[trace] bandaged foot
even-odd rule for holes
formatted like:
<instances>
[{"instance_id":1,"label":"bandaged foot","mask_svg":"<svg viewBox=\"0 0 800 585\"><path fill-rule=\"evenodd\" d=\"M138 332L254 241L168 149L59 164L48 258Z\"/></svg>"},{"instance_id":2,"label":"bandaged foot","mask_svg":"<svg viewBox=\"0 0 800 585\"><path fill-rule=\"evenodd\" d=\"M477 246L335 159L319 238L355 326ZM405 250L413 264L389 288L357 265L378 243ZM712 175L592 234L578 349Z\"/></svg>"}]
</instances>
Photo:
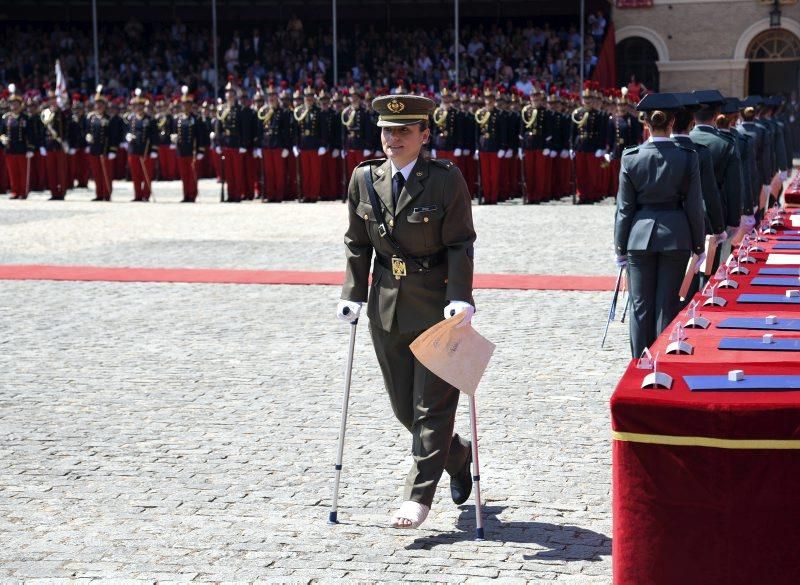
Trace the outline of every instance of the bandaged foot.
<instances>
[{"instance_id":1,"label":"bandaged foot","mask_svg":"<svg viewBox=\"0 0 800 585\"><path fill-rule=\"evenodd\" d=\"M416 528L424 522L430 510L430 507L411 501L404 501L401 505L397 512L391 517L391 526L394 528Z\"/></svg>"}]
</instances>

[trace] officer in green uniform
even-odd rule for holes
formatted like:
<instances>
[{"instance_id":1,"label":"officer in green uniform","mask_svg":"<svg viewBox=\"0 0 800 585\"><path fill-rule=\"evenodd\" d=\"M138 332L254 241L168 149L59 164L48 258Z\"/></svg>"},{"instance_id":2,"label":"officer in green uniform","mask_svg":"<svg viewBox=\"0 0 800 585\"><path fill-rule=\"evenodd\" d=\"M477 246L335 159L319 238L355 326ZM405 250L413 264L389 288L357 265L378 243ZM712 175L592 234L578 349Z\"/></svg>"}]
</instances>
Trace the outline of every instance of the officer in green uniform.
<instances>
[{"instance_id":1,"label":"officer in green uniform","mask_svg":"<svg viewBox=\"0 0 800 585\"><path fill-rule=\"evenodd\" d=\"M677 314L679 309L679 291L691 252L698 255L697 266L704 260L704 212L697 151L678 144L670 138L675 112L682 106L673 94L649 94L637 106L637 110L646 112L645 122L652 136L645 144L625 150L622 155L615 225L615 246L618 267L628 266L629 280L629 295L632 317L630 321L631 348L633 357L639 357L644 349L650 346Z\"/></svg>"},{"instance_id":2,"label":"officer in green uniform","mask_svg":"<svg viewBox=\"0 0 800 585\"><path fill-rule=\"evenodd\" d=\"M345 235L346 277L336 315L349 323L358 318L362 303L366 301L371 335L394 413L412 435L413 464L406 481L403 503L390 524L398 528L412 528L424 521L432 505L435 489L444 470L451 476L451 496L458 505L467 500L471 490L471 444L452 432L460 392L424 368L414 357L409 346L418 335L441 320L465 312L464 319L468 323L475 309L472 296L474 232L469 191L460 171L450 161L430 159L420 154L430 135L428 121L435 103L427 98L408 94L376 97L372 105L378 116L382 148L388 158L364 161L354 170L348 188L349 224ZM372 284L368 281L372 265Z\"/></svg>"}]
</instances>

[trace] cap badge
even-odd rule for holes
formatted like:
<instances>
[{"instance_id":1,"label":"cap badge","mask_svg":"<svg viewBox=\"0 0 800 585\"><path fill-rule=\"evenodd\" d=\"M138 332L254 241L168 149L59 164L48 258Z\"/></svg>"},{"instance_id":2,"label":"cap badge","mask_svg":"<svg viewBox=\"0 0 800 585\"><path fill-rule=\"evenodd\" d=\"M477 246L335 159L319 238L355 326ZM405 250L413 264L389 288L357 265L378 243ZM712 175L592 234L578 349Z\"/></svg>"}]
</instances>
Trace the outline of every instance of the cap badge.
<instances>
[{"instance_id":1,"label":"cap badge","mask_svg":"<svg viewBox=\"0 0 800 585\"><path fill-rule=\"evenodd\" d=\"M394 114L398 114L405 109L405 104L404 104L396 99L392 99L387 105L387 109Z\"/></svg>"}]
</instances>

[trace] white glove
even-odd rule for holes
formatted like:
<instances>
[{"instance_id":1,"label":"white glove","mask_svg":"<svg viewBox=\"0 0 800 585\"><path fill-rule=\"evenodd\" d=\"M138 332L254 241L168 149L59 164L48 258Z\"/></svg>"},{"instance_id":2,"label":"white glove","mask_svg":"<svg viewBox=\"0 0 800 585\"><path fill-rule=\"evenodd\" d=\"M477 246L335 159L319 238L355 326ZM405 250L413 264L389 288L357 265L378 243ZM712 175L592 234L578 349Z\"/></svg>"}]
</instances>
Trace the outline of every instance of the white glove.
<instances>
[{"instance_id":1,"label":"white glove","mask_svg":"<svg viewBox=\"0 0 800 585\"><path fill-rule=\"evenodd\" d=\"M43 147L39 147L39 152L41 156L47 156L47 152L45 147L41 146Z\"/></svg>"},{"instance_id":2,"label":"white glove","mask_svg":"<svg viewBox=\"0 0 800 585\"><path fill-rule=\"evenodd\" d=\"M550 158L555 158L558 154L555 150L551 150L550 153Z\"/></svg>"},{"instance_id":3,"label":"white glove","mask_svg":"<svg viewBox=\"0 0 800 585\"><path fill-rule=\"evenodd\" d=\"M342 149L340 155L342 159L346 159L347 155L347 151L344 149Z\"/></svg>"},{"instance_id":4,"label":"white glove","mask_svg":"<svg viewBox=\"0 0 800 585\"><path fill-rule=\"evenodd\" d=\"M131 141L132 143L135 139L135 135L132 133L127 133L125 136L125 140L130 143Z\"/></svg>"},{"instance_id":5,"label":"white glove","mask_svg":"<svg viewBox=\"0 0 800 585\"><path fill-rule=\"evenodd\" d=\"M335 159L340 157L340 150L338 149L333 149L331 154L332 158L334 158Z\"/></svg>"},{"instance_id":6,"label":"white glove","mask_svg":"<svg viewBox=\"0 0 800 585\"><path fill-rule=\"evenodd\" d=\"M567 149L562 149L559 154L560 158L564 159L569 158L570 154L569 150Z\"/></svg>"},{"instance_id":7,"label":"white glove","mask_svg":"<svg viewBox=\"0 0 800 585\"><path fill-rule=\"evenodd\" d=\"M781 182L785 182L788 177L788 172L784 170L781 170L779 174L779 177Z\"/></svg>"},{"instance_id":8,"label":"white glove","mask_svg":"<svg viewBox=\"0 0 800 585\"><path fill-rule=\"evenodd\" d=\"M520 160L524 159L524 152L522 148L521 147L517 149L517 155Z\"/></svg>"},{"instance_id":9,"label":"white glove","mask_svg":"<svg viewBox=\"0 0 800 585\"><path fill-rule=\"evenodd\" d=\"M460 148L456 148L454 151L454 155L455 157L459 157L462 156L462 149Z\"/></svg>"},{"instance_id":10,"label":"white glove","mask_svg":"<svg viewBox=\"0 0 800 585\"><path fill-rule=\"evenodd\" d=\"M605 152L601 149L599 149L595 151L595 156L596 158L600 158L603 157L604 153Z\"/></svg>"},{"instance_id":11,"label":"white glove","mask_svg":"<svg viewBox=\"0 0 800 585\"><path fill-rule=\"evenodd\" d=\"M572 159L574 159L576 155L576 152L573 150L569 150L569 157Z\"/></svg>"},{"instance_id":12,"label":"white glove","mask_svg":"<svg viewBox=\"0 0 800 585\"><path fill-rule=\"evenodd\" d=\"M89 152L90 154L90 146L89 148L88 146L84 148L84 152L88 154Z\"/></svg>"},{"instance_id":13,"label":"white glove","mask_svg":"<svg viewBox=\"0 0 800 585\"><path fill-rule=\"evenodd\" d=\"M293 148L292 146L292 151L295 157L299 157L300 153L300 149L296 146L294 146Z\"/></svg>"},{"instance_id":14,"label":"white glove","mask_svg":"<svg viewBox=\"0 0 800 585\"><path fill-rule=\"evenodd\" d=\"M129 147L129 141L128 143L127 141L120 144L120 148L123 148L127 150Z\"/></svg>"},{"instance_id":15,"label":"white glove","mask_svg":"<svg viewBox=\"0 0 800 585\"><path fill-rule=\"evenodd\" d=\"M720 244L724 242L728 239L728 236L727 231L723 231L715 235L717 245L718 244Z\"/></svg>"},{"instance_id":16,"label":"white glove","mask_svg":"<svg viewBox=\"0 0 800 585\"><path fill-rule=\"evenodd\" d=\"M694 265L694 271L696 272L700 270L701 266L705 261L706 257L706 253L702 252L699 256L697 260Z\"/></svg>"},{"instance_id":17,"label":"white glove","mask_svg":"<svg viewBox=\"0 0 800 585\"><path fill-rule=\"evenodd\" d=\"M178 137L177 133L174 133L170 134L170 141L172 144L176 144L178 139Z\"/></svg>"},{"instance_id":18,"label":"white glove","mask_svg":"<svg viewBox=\"0 0 800 585\"><path fill-rule=\"evenodd\" d=\"M199 153L196 155L196 159L198 160L202 160L204 159L204 155L203 153Z\"/></svg>"},{"instance_id":19,"label":"white glove","mask_svg":"<svg viewBox=\"0 0 800 585\"><path fill-rule=\"evenodd\" d=\"M169 149L174 150L176 150L176 144L170 144L169 147Z\"/></svg>"},{"instance_id":20,"label":"white glove","mask_svg":"<svg viewBox=\"0 0 800 585\"><path fill-rule=\"evenodd\" d=\"M473 156L473 158L476 162L477 161L479 160L479 155L480 155L479 151L476 150Z\"/></svg>"},{"instance_id":21,"label":"white glove","mask_svg":"<svg viewBox=\"0 0 800 585\"><path fill-rule=\"evenodd\" d=\"M116 153L112 152L109 152L108 157L109 160L114 160L116 157Z\"/></svg>"},{"instance_id":22,"label":"white glove","mask_svg":"<svg viewBox=\"0 0 800 585\"><path fill-rule=\"evenodd\" d=\"M436 159L437 157L437 150L432 148L431 153L432 158Z\"/></svg>"},{"instance_id":23,"label":"white glove","mask_svg":"<svg viewBox=\"0 0 800 585\"><path fill-rule=\"evenodd\" d=\"M607 153L603 155L603 157L607 163L610 163L612 159L611 160L611 155L608 153Z\"/></svg>"},{"instance_id":24,"label":"white glove","mask_svg":"<svg viewBox=\"0 0 800 585\"><path fill-rule=\"evenodd\" d=\"M505 158L510 158L513 156L513 152L510 148L505 151Z\"/></svg>"},{"instance_id":25,"label":"white glove","mask_svg":"<svg viewBox=\"0 0 800 585\"><path fill-rule=\"evenodd\" d=\"M238 151L240 154L244 154L248 151L246 150L248 149L240 147L238 150Z\"/></svg>"},{"instance_id":26,"label":"white glove","mask_svg":"<svg viewBox=\"0 0 800 585\"><path fill-rule=\"evenodd\" d=\"M209 134L209 136L210 140L214 140L216 133L212 131Z\"/></svg>"},{"instance_id":27,"label":"white glove","mask_svg":"<svg viewBox=\"0 0 800 585\"><path fill-rule=\"evenodd\" d=\"M218 146L214 148L216 153L221 155L222 151L222 148Z\"/></svg>"},{"instance_id":28,"label":"white glove","mask_svg":"<svg viewBox=\"0 0 800 585\"><path fill-rule=\"evenodd\" d=\"M25 155L27 159L28 158L33 158L34 154L33 152L29 151L27 151Z\"/></svg>"},{"instance_id":29,"label":"white glove","mask_svg":"<svg viewBox=\"0 0 800 585\"><path fill-rule=\"evenodd\" d=\"M76 153L76 149L74 148L69 148L68 153L70 155L75 155Z\"/></svg>"},{"instance_id":30,"label":"white glove","mask_svg":"<svg viewBox=\"0 0 800 585\"><path fill-rule=\"evenodd\" d=\"M340 300L337 306L337 318L348 323L352 323L358 319L361 310L362 304L361 302L355 302L344 300Z\"/></svg>"},{"instance_id":31,"label":"white glove","mask_svg":"<svg viewBox=\"0 0 800 585\"><path fill-rule=\"evenodd\" d=\"M364 149L362 155L365 157L370 157L371 153L372 154L370 150L366 149Z\"/></svg>"},{"instance_id":32,"label":"white glove","mask_svg":"<svg viewBox=\"0 0 800 585\"><path fill-rule=\"evenodd\" d=\"M256 158L262 158L262 152L261 148L255 148L253 152L253 156Z\"/></svg>"},{"instance_id":33,"label":"white glove","mask_svg":"<svg viewBox=\"0 0 800 585\"><path fill-rule=\"evenodd\" d=\"M327 152L327 148L325 147L319 147L317 152L319 156L322 156L326 154Z\"/></svg>"},{"instance_id":34,"label":"white glove","mask_svg":"<svg viewBox=\"0 0 800 585\"><path fill-rule=\"evenodd\" d=\"M158 154L156 151L152 151L149 155L151 159L156 159L158 158ZM217 149L218 153L222 151L221 150L218 146Z\"/></svg>"},{"instance_id":35,"label":"white glove","mask_svg":"<svg viewBox=\"0 0 800 585\"><path fill-rule=\"evenodd\" d=\"M93 135L91 133L87 133L85 137L85 139L88 144L92 144L94 141Z\"/></svg>"},{"instance_id":36,"label":"white glove","mask_svg":"<svg viewBox=\"0 0 800 585\"><path fill-rule=\"evenodd\" d=\"M617 268L622 268L627 266L628 264L628 259L626 255L617 255L615 258L615 264Z\"/></svg>"},{"instance_id":37,"label":"white glove","mask_svg":"<svg viewBox=\"0 0 800 585\"><path fill-rule=\"evenodd\" d=\"M461 301L451 301L444 309L444 316L446 320L462 313L465 313L462 322L456 327L459 328L470 323L475 311L474 307L469 303Z\"/></svg>"},{"instance_id":38,"label":"white glove","mask_svg":"<svg viewBox=\"0 0 800 585\"><path fill-rule=\"evenodd\" d=\"M756 223L755 217L752 215L743 215L740 219L740 224L748 229L748 231L754 227Z\"/></svg>"},{"instance_id":39,"label":"white glove","mask_svg":"<svg viewBox=\"0 0 800 585\"><path fill-rule=\"evenodd\" d=\"M500 160L501 159L505 157L505 151L501 149L497 151L497 156Z\"/></svg>"},{"instance_id":40,"label":"white glove","mask_svg":"<svg viewBox=\"0 0 800 585\"><path fill-rule=\"evenodd\" d=\"M285 148L281 150L281 157L285 159L286 158L289 156L289 150Z\"/></svg>"}]
</instances>

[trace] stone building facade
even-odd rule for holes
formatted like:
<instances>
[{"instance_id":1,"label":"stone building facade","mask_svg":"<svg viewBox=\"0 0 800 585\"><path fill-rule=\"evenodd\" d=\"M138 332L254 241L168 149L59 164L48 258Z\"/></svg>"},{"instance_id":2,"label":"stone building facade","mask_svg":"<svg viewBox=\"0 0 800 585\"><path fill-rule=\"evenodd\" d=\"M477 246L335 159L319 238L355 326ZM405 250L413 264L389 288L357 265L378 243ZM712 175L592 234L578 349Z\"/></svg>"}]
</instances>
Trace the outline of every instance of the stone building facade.
<instances>
[{"instance_id":1,"label":"stone building facade","mask_svg":"<svg viewBox=\"0 0 800 585\"><path fill-rule=\"evenodd\" d=\"M616 31L618 69L621 83L627 83L631 73L636 73L647 84L660 91L684 91L699 88L717 88L726 95L741 97L753 93L768 94L782 92L788 94L797 90L800 79L800 6L796 0L763 1L759 0L652 0L652 6L643 8L615 8L613 14ZM780 24L775 23L778 9Z\"/></svg>"}]
</instances>

